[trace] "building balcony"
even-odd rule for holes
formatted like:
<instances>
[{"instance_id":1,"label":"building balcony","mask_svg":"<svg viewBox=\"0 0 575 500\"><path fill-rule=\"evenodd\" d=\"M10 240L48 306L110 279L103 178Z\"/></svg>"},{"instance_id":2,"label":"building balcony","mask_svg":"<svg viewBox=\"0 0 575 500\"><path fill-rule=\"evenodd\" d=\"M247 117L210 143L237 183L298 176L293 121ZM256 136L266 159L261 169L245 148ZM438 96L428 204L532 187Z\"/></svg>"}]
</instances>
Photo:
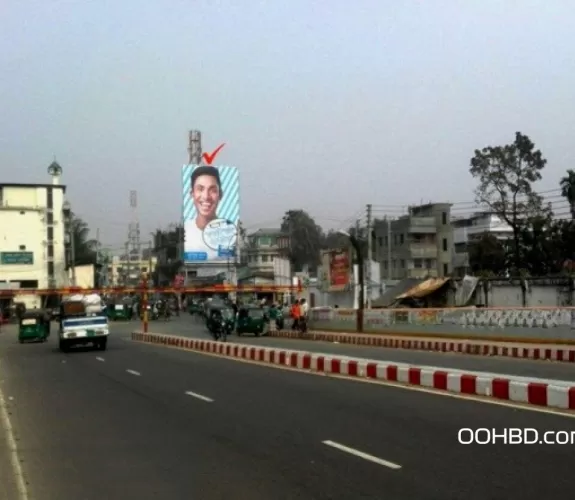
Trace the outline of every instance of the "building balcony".
<instances>
[{"instance_id":1,"label":"building balcony","mask_svg":"<svg viewBox=\"0 0 575 500\"><path fill-rule=\"evenodd\" d=\"M411 217L409 227L409 233L416 234L431 234L437 232L436 221L435 217Z\"/></svg>"},{"instance_id":2,"label":"building balcony","mask_svg":"<svg viewBox=\"0 0 575 500\"><path fill-rule=\"evenodd\" d=\"M434 259L438 257L438 252L436 244L417 244L411 243L408 248L410 255L412 259Z\"/></svg>"}]
</instances>

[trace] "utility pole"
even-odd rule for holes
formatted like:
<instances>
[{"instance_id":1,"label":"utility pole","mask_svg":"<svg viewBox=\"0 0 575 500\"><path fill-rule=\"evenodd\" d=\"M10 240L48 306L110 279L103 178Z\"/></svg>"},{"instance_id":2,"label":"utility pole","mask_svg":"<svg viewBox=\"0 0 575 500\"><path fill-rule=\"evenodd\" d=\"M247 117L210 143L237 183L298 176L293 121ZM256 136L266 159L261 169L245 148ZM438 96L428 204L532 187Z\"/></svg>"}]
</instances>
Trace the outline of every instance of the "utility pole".
<instances>
[{"instance_id":1,"label":"utility pole","mask_svg":"<svg viewBox=\"0 0 575 500\"><path fill-rule=\"evenodd\" d=\"M96 230L96 267L95 272L96 282L95 284L97 289L102 286L101 280L102 282L102 274L100 266L101 261L100 258L100 231L98 227Z\"/></svg>"},{"instance_id":2,"label":"utility pole","mask_svg":"<svg viewBox=\"0 0 575 500\"><path fill-rule=\"evenodd\" d=\"M130 249L130 243L128 240L125 245L125 253L126 265L126 269L124 273L124 286L128 286L128 282L130 274L131 267L130 254L129 255Z\"/></svg>"},{"instance_id":3,"label":"utility pole","mask_svg":"<svg viewBox=\"0 0 575 500\"><path fill-rule=\"evenodd\" d=\"M386 216L387 242L387 252L388 272L387 274L388 280L392 280L392 273L391 250L391 219Z\"/></svg>"},{"instance_id":4,"label":"utility pole","mask_svg":"<svg viewBox=\"0 0 575 500\"><path fill-rule=\"evenodd\" d=\"M149 241L148 246L148 272L151 277L153 271L152 270L153 263L152 254L152 249L153 245L152 241Z\"/></svg>"},{"instance_id":5,"label":"utility pole","mask_svg":"<svg viewBox=\"0 0 575 500\"><path fill-rule=\"evenodd\" d=\"M365 294L367 300L366 301L367 308L370 309L371 307L372 270L371 268L372 258L372 204L367 204L366 210L367 214L367 233L366 237L367 243L367 263L366 274L367 288Z\"/></svg>"}]
</instances>

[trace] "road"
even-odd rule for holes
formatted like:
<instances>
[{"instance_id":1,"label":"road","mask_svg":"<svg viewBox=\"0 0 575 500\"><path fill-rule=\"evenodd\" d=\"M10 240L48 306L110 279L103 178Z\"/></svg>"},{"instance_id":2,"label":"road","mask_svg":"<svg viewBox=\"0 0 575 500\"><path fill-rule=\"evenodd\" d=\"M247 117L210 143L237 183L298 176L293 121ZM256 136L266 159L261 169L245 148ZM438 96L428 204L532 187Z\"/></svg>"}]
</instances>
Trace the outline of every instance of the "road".
<instances>
[{"instance_id":1,"label":"road","mask_svg":"<svg viewBox=\"0 0 575 500\"><path fill-rule=\"evenodd\" d=\"M238 343L246 343L264 346L365 358L369 359L438 367L513 375L543 379L552 379L575 382L575 364L571 363L547 361L534 361L522 359L484 356L476 356L453 353L446 353L376 347L355 346L347 344L266 337L256 338L252 336L233 337L229 340ZM149 323L149 332L166 333L197 338L211 338L200 320L193 318L186 314L169 322L157 321ZM141 322L132 322L118 327L123 331L129 329L141 329Z\"/></svg>"},{"instance_id":2,"label":"road","mask_svg":"<svg viewBox=\"0 0 575 500\"><path fill-rule=\"evenodd\" d=\"M9 405L19 456L32 500L171 499L320 499L459 500L564 498L573 493L575 481L572 471L573 445L460 445L457 440L458 428L534 428L542 431L561 430L575 433L575 419L391 387L299 373L129 341L126 328L115 325L108 352L83 351L61 354L53 337L47 344L19 345L9 330L0 334L0 388ZM6 488L11 477L5 449L0 448L0 483ZM2 499L18 500L14 490ZM365 458L379 458L378 464ZM344 445L344 451L333 446Z\"/></svg>"}]
</instances>

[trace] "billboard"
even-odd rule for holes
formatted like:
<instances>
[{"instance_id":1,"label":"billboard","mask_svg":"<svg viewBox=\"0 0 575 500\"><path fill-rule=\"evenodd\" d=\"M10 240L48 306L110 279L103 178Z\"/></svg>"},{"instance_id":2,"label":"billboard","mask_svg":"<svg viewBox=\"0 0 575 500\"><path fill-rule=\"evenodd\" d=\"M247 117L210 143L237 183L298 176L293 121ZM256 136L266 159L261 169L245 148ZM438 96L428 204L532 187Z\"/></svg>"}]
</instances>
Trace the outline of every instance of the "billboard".
<instances>
[{"instance_id":1,"label":"billboard","mask_svg":"<svg viewBox=\"0 0 575 500\"><path fill-rule=\"evenodd\" d=\"M209 263L227 261L235 256L237 247L239 216L239 173L237 167L227 166L184 165L182 169L182 214L185 236L184 240L183 261L187 263Z\"/></svg>"},{"instance_id":2,"label":"billboard","mask_svg":"<svg viewBox=\"0 0 575 500\"><path fill-rule=\"evenodd\" d=\"M349 250L333 250L328 252L329 258L329 291L343 291L349 286L351 274L351 258Z\"/></svg>"}]
</instances>

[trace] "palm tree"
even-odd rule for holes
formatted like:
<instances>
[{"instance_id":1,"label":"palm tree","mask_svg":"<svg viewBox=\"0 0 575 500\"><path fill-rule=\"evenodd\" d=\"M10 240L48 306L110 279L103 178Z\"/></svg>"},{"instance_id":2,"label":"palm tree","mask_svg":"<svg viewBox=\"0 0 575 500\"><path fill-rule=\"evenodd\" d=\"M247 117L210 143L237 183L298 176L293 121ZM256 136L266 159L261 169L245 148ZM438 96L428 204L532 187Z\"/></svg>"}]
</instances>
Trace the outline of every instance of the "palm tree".
<instances>
[{"instance_id":1,"label":"palm tree","mask_svg":"<svg viewBox=\"0 0 575 500\"><path fill-rule=\"evenodd\" d=\"M71 229L74 245L75 265L92 264L96 261L96 251L97 242L93 239L89 239L89 229L87 223L79 217L72 213L71 216Z\"/></svg>"},{"instance_id":2,"label":"palm tree","mask_svg":"<svg viewBox=\"0 0 575 500\"><path fill-rule=\"evenodd\" d=\"M575 219L575 171L570 169L569 169L566 176L561 179L560 183L561 191L561 195L566 198L569 204L571 213L572 219Z\"/></svg>"}]
</instances>

